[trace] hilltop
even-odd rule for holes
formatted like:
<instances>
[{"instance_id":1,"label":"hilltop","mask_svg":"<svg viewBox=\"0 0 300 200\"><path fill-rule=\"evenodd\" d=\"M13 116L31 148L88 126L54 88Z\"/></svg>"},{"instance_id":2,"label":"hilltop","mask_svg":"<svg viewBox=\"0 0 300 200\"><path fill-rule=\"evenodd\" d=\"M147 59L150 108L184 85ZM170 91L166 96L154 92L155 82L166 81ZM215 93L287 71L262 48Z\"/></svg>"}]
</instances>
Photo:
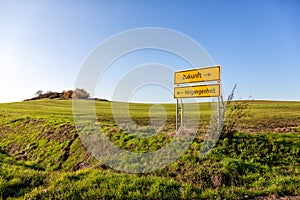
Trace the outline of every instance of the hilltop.
<instances>
[{"instance_id":1,"label":"hilltop","mask_svg":"<svg viewBox=\"0 0 300 200\"><path fill-rule=\"evenodd\" d=\"M93 100L104 101L108 101L108 100L100 98L91 98L90 95L85 89L81 88L77 88L74 90L64 90L61 92L54 92L50 90L46 92L41 91L43 90L38 90L35 94L35 96L29 99L25 99L24 101L43 100L47 99L62 100L78 99Z\"/></svg>"}]
</instances>

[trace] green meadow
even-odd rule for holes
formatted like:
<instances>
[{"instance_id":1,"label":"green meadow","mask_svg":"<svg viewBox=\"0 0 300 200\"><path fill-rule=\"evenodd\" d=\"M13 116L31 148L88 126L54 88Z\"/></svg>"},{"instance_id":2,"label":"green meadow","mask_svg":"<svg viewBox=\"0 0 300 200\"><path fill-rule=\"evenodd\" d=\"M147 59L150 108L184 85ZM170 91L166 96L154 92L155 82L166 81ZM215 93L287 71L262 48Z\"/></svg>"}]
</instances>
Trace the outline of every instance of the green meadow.
<instances>
[{"instance_id":1,"label":"green meadow","mask_svg":"<svg viewBox=\"0 0 300 200\"><path fill-rule=\"evenodd\" d=\"M75 128L72 111L72 100L36 100L20 102L0 104L0 199L109 199L113 198L142 199L146 198L165 199L185 198L190 199L238 199L274 196L278 197L289 196L300 196L300 102L260 101L251 101L247 102L249 106L243 118L238 120L233 137L220 139L217 143L205 157L199 158L199 151L203 142L203 138L210 121L210 103L199 103L201 118L201 124L195 138L185 154L170 165L159 170L143 174L135 174L120 172L105 165L93 157L85 148ZM114 120L111 110L111 102L101 101L96 101L95 106L98 120L107 137L117 146L132 152L143 152L154 151L164 146L174 138L172 134L175 130L175 104L167 104L163 105L167 114L165 127L156 135L146 138L135 138L121 129ZM137 104L131 103L129 107L130 116L138 125L146 125L150 124L149 110L152 104Z\"/></svg>"}]
</instances>

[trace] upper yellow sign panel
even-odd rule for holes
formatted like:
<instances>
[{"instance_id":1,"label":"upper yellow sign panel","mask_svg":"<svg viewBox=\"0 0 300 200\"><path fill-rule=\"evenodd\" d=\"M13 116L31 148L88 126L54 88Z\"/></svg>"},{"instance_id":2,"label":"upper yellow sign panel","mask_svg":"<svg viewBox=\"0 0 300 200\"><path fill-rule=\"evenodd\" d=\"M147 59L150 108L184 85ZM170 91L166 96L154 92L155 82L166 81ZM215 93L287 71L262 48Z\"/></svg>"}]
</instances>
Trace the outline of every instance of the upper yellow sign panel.
<instances>
[{"instance_id":1,"label":"upper yellow sign panel","mask_svg":"<svg viewBox=\"0 0 300 200\"><path fill-rule=\"evenodd\" d=\"M174 83L175 84L191 83L200 82L212 81L216 81L220 80L220 66L214 66L212 67L204 68L194 69L182 71L175 72Z\"/></svg>"}]
</instances>

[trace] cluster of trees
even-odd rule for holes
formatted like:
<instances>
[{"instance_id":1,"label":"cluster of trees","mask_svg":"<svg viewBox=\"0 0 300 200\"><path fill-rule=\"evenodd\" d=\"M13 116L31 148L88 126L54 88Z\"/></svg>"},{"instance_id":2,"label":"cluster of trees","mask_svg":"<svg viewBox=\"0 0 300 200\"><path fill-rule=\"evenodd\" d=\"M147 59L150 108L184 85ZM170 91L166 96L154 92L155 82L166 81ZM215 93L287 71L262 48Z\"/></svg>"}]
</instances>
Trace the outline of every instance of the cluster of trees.
<instances>
[{"instance_id":1,"label":"cluster of trees","mask_svg":"<svg viewBox=\"0 0 300 200\"><path fill-rule=\"evenodd\" d=\"M38 90L35 94L35 97L29 100L43 99L45 98L54 99L71 99L75 98L80 99L87 99L91 96L90 95L86 90L79 88L74 89L76 90L69 90L61 92L54 92L50 91L44 92L42 90Z\"/></svg>"}]
</instances>

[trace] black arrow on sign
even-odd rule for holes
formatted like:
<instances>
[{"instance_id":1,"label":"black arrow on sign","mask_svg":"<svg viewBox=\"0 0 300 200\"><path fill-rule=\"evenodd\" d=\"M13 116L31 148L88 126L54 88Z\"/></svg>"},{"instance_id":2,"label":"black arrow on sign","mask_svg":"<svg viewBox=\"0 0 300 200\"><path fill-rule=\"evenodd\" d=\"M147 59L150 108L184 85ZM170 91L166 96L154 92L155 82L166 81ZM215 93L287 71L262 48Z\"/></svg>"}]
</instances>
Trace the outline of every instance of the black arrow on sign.
<instances>
[{"instance_id":1,"label":"black arrow on sign","mask_svg":"<svg viewBox=\"0 0 300 200\"><path fill-rule=\"evenodd\" d=\"M204 74L204 76L206 76L210 77L211 74L209 72L208 74Z\"/></svg>"}]
</instances>

